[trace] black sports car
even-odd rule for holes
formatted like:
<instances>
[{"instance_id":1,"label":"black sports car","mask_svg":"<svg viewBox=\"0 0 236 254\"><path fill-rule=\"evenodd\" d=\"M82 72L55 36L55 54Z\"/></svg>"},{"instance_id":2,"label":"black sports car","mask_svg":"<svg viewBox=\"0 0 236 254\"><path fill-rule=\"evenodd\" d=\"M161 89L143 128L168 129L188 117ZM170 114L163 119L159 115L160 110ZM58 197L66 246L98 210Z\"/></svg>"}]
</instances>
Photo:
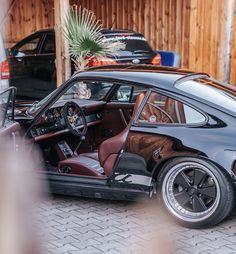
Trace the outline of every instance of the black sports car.
<instances>
[{"instance_id":1,"label":"black sports car","mask_svg":"<svg viewBox=\"0 0 236 254\"><path fill-rule=\"evenodd\" d=\"M116 65L97 67L75 74L72 78L41 101L30 106L15 109L15 119L11 109L14 101L14 87L1 94L2 110L6 117L2 124L0 135L15 137L20 130L25 130L25 135L42 149L44 169L39 170L41 178L49 180L51 191L56 193L108 199L135 199L141 197L153 198L160 197L168 212L183 224L192 227L210 226L218 223L228 216L234 205L235 196L234 189L236 181L236 141L235 137L236 123L236 89L229 85L224 85L205 74L170 68L158 67L150 65Z\"/></svg>"},{"instance_id":2,"label":"black sports car","mask_svg":"<svg viewBox=\"0 0 236 254\"><path fill-rule=\"evenodd\" d=\"M10 49L9 63L10 67L10 85L17 87L17 97L29 97L35 99L42 99L56 88L56 67L55 62L56 58L55 39L55 33L53 29L44 29L46 30L41 30L23 39ZM115 57L113 56L108 56L110 61L113 61L114 64L119 63L133 63L137 64L142 63L150 63L160 65L161 61L160 54L152 50L145 38L142 34L128 30L117 30L105 29L101 31L107 41L119 41L125 44L125 49L118 51ZM104 64L103 60L99 63L95 61L91 61L90 66ZM72 63L72 73L75 71ZM105 62L106 64L107 59L106 57Z\"/></svg>"}]
</instances>

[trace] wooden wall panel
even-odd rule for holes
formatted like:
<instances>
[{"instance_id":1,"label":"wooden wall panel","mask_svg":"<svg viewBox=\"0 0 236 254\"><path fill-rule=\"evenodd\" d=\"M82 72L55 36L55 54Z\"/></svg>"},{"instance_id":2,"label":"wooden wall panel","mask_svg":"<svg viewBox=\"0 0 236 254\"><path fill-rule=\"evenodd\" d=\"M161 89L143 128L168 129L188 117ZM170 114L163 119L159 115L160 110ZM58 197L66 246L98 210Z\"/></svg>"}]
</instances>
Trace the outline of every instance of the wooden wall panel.
<instances>
[{"instance_id":1,"label":"wooden wall panel","mask_svg":"<svg viewBox=\"0 0 236 254\"><path fill-rule=\"evenodd\" d=\"M7 25L8 28L6 32L6 46L10 46L17 42L26 36L32 33L37 30L54 26L54 10L53 6L54 0L15 0L13 5L8 14L8 15L1 26L3 27Z\"/></svg>"},{"instance_id":2,"label":"wooden wall panel","mask_svg":"<svg viewBox=\"0 0 236 254\"><path fill-rule=\"evenodd\" d=\"M219 0L128 0L99 0L100 6L90 4L95 0L71 0L71 4L76 4L93 10L98 18L102 21L104 27L126 28L138 31L144 34L154 49L176 51L181 54L182 63L182 67L191 69L202 72L203 71L207 72L214 76L223 80L225 75L222 71L222 61L219 61L218 47L220 47L222 32L222 27L220 23L225 7L225 1Z\"/></svg>"},{"instance_id":3,"label":"wooden wall panel","mask_svg":"<svg viewBox=\"0 0 236 254\"><path fill-rule=\"evenodd\" d=\"M115 28L122 28L135 30L144 34L154 49L176 51L180 53L182 61L182 67L191 69L197 71L204 71L221 80L225 80L226 74L226 63L225 42L226 34L224 25L227 21L226 12L228 3L236 0L137 0L70 0L70 4L76 4L94 11L98 19L102 21L104 27ZM53 0L17 0L10 13L8 20L10 26L7 37L9 43L14 43L35 30L54 26L53 9ZM235 31L233 39L231 69L231 81L236 84L236 33ZM236 31L236 21L234 25Z\"/></svg>"},{"instance_id":4,"label":"wooden wall panel","mask_svg":"<svg viewBox=\"0 0 236 254\"><path fill-rule=\"evenodd\" d=\"M236 16L234 15L233 23L232 36L231 54L230 71L230 83L235 84L236 84ZM236 2L235 0L234 7L234 13L236 13Z\"/></svg>"}]
</instances>

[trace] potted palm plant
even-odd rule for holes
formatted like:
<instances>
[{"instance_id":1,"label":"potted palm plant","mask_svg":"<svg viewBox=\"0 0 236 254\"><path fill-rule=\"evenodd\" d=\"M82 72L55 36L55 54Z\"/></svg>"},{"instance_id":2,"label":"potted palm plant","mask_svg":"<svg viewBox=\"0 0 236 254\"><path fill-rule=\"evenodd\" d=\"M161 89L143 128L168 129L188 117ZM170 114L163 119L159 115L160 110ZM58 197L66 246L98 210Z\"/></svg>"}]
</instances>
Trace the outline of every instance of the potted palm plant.
<instances>
[{"instance_id":1,"label":"potted palm plant","mask_svg":"<svg viewBox=\"0 0 236 254\"><path fill-rule=\"evenodd\" d=\"M102 28L101 21L97 20L95 15L92 11L73 5L70 9L65 19L64 35L69 45L69 53L75 65L75 70L82 70L88 66L91 61L100 61L98 60L105 57L108 55L115 55L118 50L122 49L125 45L119 42L107 42L101 32Z\"/></svg>"}]
</instances>

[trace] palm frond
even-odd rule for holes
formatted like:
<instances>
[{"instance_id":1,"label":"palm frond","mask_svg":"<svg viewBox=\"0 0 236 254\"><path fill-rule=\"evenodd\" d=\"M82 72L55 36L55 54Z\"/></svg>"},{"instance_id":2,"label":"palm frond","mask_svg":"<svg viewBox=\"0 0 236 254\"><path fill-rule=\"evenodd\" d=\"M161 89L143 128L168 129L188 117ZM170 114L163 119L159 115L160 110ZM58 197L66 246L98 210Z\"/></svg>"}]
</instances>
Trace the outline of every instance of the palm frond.
<instances>
[{"instance_id":1,"label":"palm frond","mask_svg":"<svg viewBox=\"0 0 236 254\"><path fill-rule=\"evenodd\" d=\"M77 65L77 69L84 68L86 65L88 58L95 57L100 57L108 55L115 55L117 51L123 48L125 44L118 42L106 42L105 38L101 32L102 28L102 25L100 21L96 19L96 17L94 13L86 9L73 5L66 16L64 30L63 28L64 35L69 45L69 53L74 59Z\"/></svg>"}]
</instances>

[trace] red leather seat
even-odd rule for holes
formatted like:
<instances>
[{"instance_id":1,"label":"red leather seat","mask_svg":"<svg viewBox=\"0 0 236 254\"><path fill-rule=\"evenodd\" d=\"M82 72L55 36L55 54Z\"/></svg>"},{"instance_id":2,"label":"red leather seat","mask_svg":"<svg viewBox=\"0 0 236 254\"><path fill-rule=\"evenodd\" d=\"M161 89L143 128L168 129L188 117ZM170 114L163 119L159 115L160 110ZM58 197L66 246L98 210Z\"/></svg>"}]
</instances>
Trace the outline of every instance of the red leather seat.
<instances>
[{"instance_id":1,"label":"red leather seat","mask_svg":"<svg viewBox=\"0 0 236 254\"><path fill-rule=\"evenodd\" d=\"M139 107L143 99L145 94L141 92L137 97L135 105L133 110L133 114L130 122L127 126L122 132L115 136L103 142L100 146L98 152L81 154L77 156L64 160L59 163L59 169L63 169L64 167L68 167L71 169L70 174L83 175L90 176L103 177L107 177L111 175L114 166L119 155L125 144L133 118Z\"/></svg>"}]
</instances>

